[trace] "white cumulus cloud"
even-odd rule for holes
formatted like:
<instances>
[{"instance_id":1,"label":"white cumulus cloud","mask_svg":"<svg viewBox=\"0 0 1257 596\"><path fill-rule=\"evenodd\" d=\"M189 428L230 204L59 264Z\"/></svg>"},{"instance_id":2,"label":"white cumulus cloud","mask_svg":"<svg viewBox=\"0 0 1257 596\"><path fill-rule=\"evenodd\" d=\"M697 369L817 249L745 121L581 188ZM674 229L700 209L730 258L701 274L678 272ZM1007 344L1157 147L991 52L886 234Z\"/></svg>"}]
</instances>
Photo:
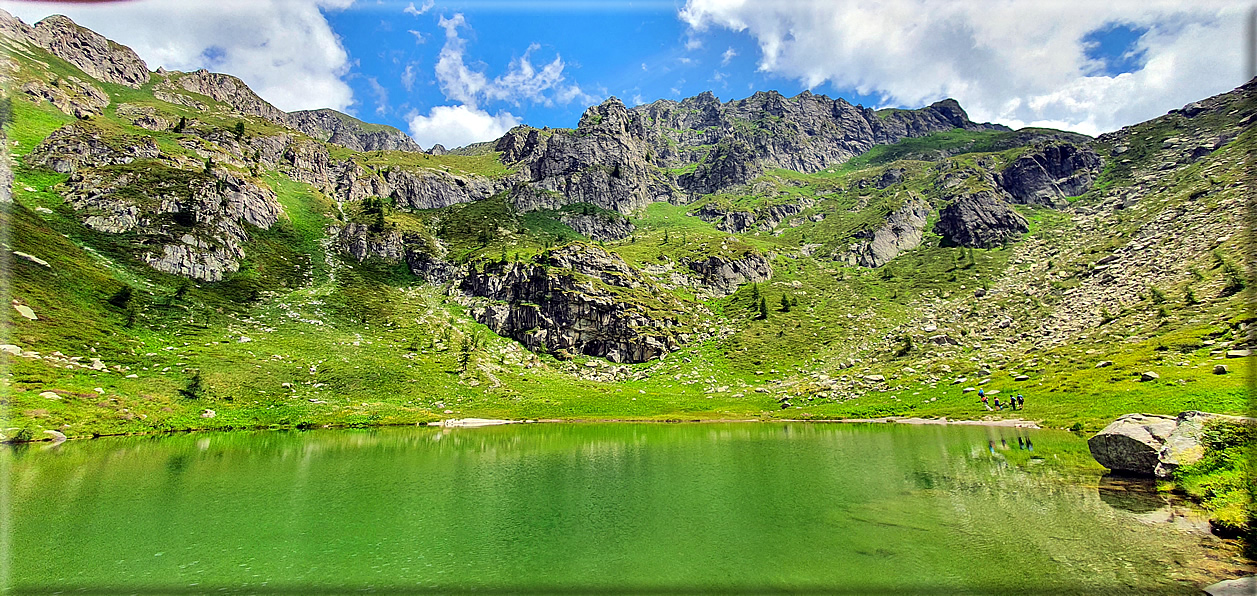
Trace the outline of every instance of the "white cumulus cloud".
<instances>
[{"instance_id":1,"label":"white cumulus cloud","mask_svg":"<svg viewBox=\"0 0 1257 596\"><path fill-rule=\"evenodd\" d=\"M580 89L579 85L567 83L563 73L565 64L559 54L550 62L540 66L532 64L531 54L542 47L536 43L530 44L521 56L511 61L505 73L491 79L482 69L469 67L465 61L467 42L460 36L459 29L470 28L461 12L449 18L441 17L438 25L445 30L446 41L439 55L435 70L436 78L441 90L447 99L474 107L483 101L502 101L520 105L525 101L550 106L556 102L565 104L577 99L588 103L596 99Z\"/></svg>"},{"instance_id":2,"label":"white cumulus cloud","mask_svg":"<svg viewBox=\"0 0 1257 596\"><path fill-rule=\"evenodd\" d=\"M1015 0L970 2L925 0L801 0L755 3L738 0L688 0L678 16L696 36L714 27L747 34L759 45L759 71L816 86L826 83L881 97L886 105L919 106L948 96L959 100L974 119L997 121L1013 126L1056 126L1094 135L1153 117L1192 101L1231 89L1243 83L1243 22L1250 5L1234 0L1112 0L1105 2L1074 0ZM1144 58L1131 72L1109 75L1087 53L1087 34L1120 25L1144 32L1132 48Z\"/></svg>"},{"instance_id":3,"label":"white cumulus cloud","mask_svg":"<svg viewBox=\"0 0 1257 596\"><path fill-rule=\"evenodd\" d=\"M439 143L448 148L460 147L472 143L496 139L513 127L520 124L520 119L509 113L502 111L492 115L485 111L465 105L437 106L432 108L428 115L414 114L409 121L409 133L420 146L427 148Z\"/></svg>"},{"instance_id":4,"label":"white cumulus cloud","mask_svg":"<svg viewBox=\"0 0 1257 596\"><path fill-rule=\"evenodd\" d=\"M433 8L434 4L434 0L427 0L418 8L416 8L414 3L410 2L407 7L403 9L403 13L417 17L427 12Z\"/></svg>"},{"instance_id":5,"label":"white cumulus cloud","mask_svg":"<svg viewBox=\"0 0 1257 596\"><path fill-rule=\"evenodd\" d=\"M327 107L344 110L354 103L353 91L345 81L350 65L346 51L321 11L346 9L354 0L186 0L172 1L152 0L124 3L48 3L0 2L0 7L31 24L51 14L62 14L110 39L133 48L152 70L158 67L187 71L203 68L238 76L265 100L286 111Z\"/></svg>"}]
</instances>

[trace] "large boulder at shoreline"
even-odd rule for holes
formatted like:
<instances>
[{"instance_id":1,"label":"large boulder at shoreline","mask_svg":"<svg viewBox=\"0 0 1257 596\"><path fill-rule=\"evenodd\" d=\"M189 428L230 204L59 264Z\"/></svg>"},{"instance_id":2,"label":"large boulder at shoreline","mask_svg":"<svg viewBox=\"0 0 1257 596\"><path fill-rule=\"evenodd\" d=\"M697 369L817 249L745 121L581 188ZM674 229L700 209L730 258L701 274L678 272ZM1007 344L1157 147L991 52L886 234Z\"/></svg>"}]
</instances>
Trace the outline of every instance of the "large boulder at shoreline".
<instances>
[{"instance_id":1,"label":"large boulder at shoreline","mask_svg":"<svg viewBox=\"0 0 1257 596\"><path fill-rule=\"evenodd\" d=\"M1088 446L1096 461L1110 470L1149 476L1154 474L1159 463L1159 455L1165 442L1177 427L1177 420L1171 417L1140 414L1128 414L1119 418L1088 440Z\"/></svg>"},{"instance_id":2,"label":"large boulder at shoreline","mask_svg":"<svg viewBox=\"0 0 1257 596\"><path fill-rule=\"evenodd\" d=\"M1089 449L1097 462L1115 472L1164 478L1170 478L1177 467L1198 462L1205 453L1201 441L1206 423L1214 418L1240 423L1251 423L1253 419L1195 411L1185 411L1175 417L1141 414L1130 414L1120 417L1088 441Z\"/></svg>"}]
</instances>

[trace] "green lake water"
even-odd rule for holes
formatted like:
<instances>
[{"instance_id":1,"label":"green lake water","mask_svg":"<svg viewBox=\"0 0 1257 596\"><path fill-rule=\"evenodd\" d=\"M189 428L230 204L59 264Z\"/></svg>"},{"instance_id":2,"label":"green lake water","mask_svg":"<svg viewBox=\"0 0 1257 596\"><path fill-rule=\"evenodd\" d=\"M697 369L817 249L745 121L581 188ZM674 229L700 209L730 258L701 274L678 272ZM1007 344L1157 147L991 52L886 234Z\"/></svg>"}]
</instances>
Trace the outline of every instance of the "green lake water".
<instances>
[{"instance_id":1,"label":"green lake water","mask_svg":"<svg viewBox=\"0 0 1257 596\"><path fill-rule=\"evenodd\" d=\"M1199 519L1180 518L1155 494L1132 492L1076 465L1086 456L1085 442L1067 433L984 427L839 424L733 423L725 424L537 424L465 429L414 428L206 434L92 440L4 451L8 477L3 579L12 592L205 593L695 593L1192 593L1216 578L1228 548L1199 530ZM1033 441L1034 452L1018 447L1017 437Z\"/></svg>"}]
</instances>

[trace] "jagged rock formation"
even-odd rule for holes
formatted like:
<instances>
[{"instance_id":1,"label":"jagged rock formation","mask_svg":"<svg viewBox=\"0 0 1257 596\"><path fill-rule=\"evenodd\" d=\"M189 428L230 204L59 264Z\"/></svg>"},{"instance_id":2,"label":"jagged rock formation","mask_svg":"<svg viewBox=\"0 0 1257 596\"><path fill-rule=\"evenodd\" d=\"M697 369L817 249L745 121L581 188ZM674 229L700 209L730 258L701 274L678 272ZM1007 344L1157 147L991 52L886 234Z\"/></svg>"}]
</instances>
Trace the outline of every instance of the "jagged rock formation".
<instances>
[{"instance_id":1,"label":"jagged rock formation","mask_svg":"<svg viewBox=\"0 0 1257 596\"><path fill-rule=\"evenodd\" d=\"M58 129L48 136L25 157L26 163L33 167L40 167L63 173L71 173L79 168L130 163L136 159L157 158L161 152L152 137L136 135L119 135L107 142L102 131L96 126L86 123L72 123Z\"/></svg>"},{"instance_id":2,"label":"jagged rock formation","mask_svg":"<svg viewBox=\"0 0 1257 596\"><path fill-rule=\"evenodd\" d=\"M945 245L986 248L990 248L1004 244L1018 237L1029 230L1026 220L994 192L989 190L983 190L970 194L961 196L939 212L939 219L934 228L942 237Z\"/></svg>"},{"instance_id":3,"label":"jagged rock formation","mask_svg":"<svg viewBox=\"0 0 1257 596\"><path fill-rule=\"evenodd\" d=\"M860 241L853 245L843 259L848 263L868 267L880 267L902 252L915 248L921 244L924 230L930 210L929 205L919 198L911 198L898 209L890 213L883 224L875 228L858 231L853 237Z\"/></svg>"},{"instance_id":4,"label":"jagged rock formation","mask_svg":"<svg viewBox=\"0 0 1257 596\"><path fill-rule=\"evenodd\" d=\"M554 251L541 263L492 263L480 271L473 269L456 286L467 296L484 300L469 300L471 315L500 335L515 338L531 350L569 356L575 354L604 357L613 362L641 362L660 357L679 345L676 314L683 306L668 294L652 291L647 280L617 257L596 247L582 244L573 244Z\"/></svg>"},{"instance_id":5,"label":"jagged rock formation","mask_svg":"<svg viewBox=\"0 0 1257 596\"><path fill-rule=\"evenodd\" d=\"M633 112L643 118L656 154L669 166L701 161L703 146L716 145L727 139L744 144L765 168L779 167L802 172L814 172L849 159L878 144L890 144L909 136L920 136L953 128L1007 130L1003 126L973 123L954 100L944 100L918 110L897 110L880 116L871 109L854 106L841 99L832 99L805 91L791 99L771 90L722 104L710 91L681 101L662 100L633 108Z\"/></svg>"},{"instance_id":6,"label":"jagged rock formation","mask_svg":"<svg viewBox=\"0 0 1257 596\"><path fill-rule=\"evenodd\" d=\"M771 279L773 272L771 265L767 259L761 255L752 253L738 259L727 259L714 255L704 259L688 262L687 266L700 276L700 284L716 297L732 294L742 284L763 282Z\"/></svg>"},{"instance_id":7,"label":"jagged rock formation","mask_svg":"<svg viewBox=\"0 0 1257 596\"><path fill-rule=\"evenodd\" d=\"M1000 172L997 178L999 185L1011 198L1013 203L1059 206L1065 197L1076 196L1090 189L1102 166L1101 158L1095 151L1087 147L1071 143L1055 143L1038 147L1019 158Z\"/></svg>"},{"instance_id":8,"label":"jagged rock formation","mask_svg":"<svg viewBox=\"0 0 1257 596\"><path fill-rule=\"evenodd\" d=\"M242 245L250 239L245 224L264 229L275 224L282 210L272 191L227 171L216 171L212 174L173 169L156 162L144 161L125 165L83 169L72 175L65 184L64 195L71 206L82 215L87 226L99 231L114 234L133 233L135 250L140 260L161 271L205 281L220 281L225 274L238 270L240 260L245 256Z\"/></svg>"},{"instance_id":9,"label":"jagged rock formation","mask_svg":"<svg viewBox=\"0 0 1257 596\"><path fill-rule=\"evenodd\" d=\"M649 160L650 145L643 139L645 132L640 118L633 118L621 102L614 97L585 111L576 130L542 130L520 126L510 131L496 142L494 149L501 152L503 162L516 165L525 181L544 192L555 193L555 200L542 204L529 200L539 198L536 192L511 193L517 209L524 212L576 203L590 203L602 208L627 214L642 208L652 202L670 200L675 191L673 186Z\"/></svg>"},{"instance_id":10,"label":"jagged rock formation","mask_svg":"<svg viewBox=\"0 0 1257 596\"><path fill-rule=\"evenodd\" d=\"M445 155L449 153L447 149L442 145L438 143L434 145L425 153L438 156Z\"/></svg>"},{"instance_id":11,"label":"jagged rock formation","mask_svg":"<svg viewBox=\"0 0 1257 596\"><path fill-rule=\"evenodd\" d=\"M297 129L313 138L339 145L358 151L382 151L393 150L419 152L423 150L407 135L394 127L381 125L369 124L338 111L324 108L325 109L295 111L288 114Z\"/></svg>"},{"instance_id":12,"label":"jagged rock formation","mask_svg":"<svg viewBox=\"0 0 1257 596\"><path fill-rule=\"evenodd\" d=\"M747 184L763 173L764 167L757 159L756 154L746 142L727 137L716 144L699 162L693 172L681 174L677 179L680 185L691 193L710 194L725 188Z\"/></svg>"},{"instance_id":13,"label":"jagged rock formation","mask_svg":"<svg viewBox=\"0 0 1257 596\"><path fill-rule=\"evenodd\" d=\"M77 67L85 73L98 80L138 88L149 80L150 74L146 64L129 48L109 40L94 31L79 26L67 17L60 15L49 16L31 27L5 11L0 10L0 33L7 37L35 45Z\"/></svg>"}]
</instances>

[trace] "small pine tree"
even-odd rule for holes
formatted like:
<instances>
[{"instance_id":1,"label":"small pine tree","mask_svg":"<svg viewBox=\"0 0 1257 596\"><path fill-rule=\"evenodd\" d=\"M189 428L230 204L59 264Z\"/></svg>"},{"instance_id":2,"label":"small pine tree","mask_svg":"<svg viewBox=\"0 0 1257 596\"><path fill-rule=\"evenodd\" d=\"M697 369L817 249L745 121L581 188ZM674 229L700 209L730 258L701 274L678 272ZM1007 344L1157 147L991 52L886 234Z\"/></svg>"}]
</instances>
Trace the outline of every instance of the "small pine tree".
<instances>
[{"instance_id":1,"label":"small pine tree","mask_svg":"<svg viewBox=\"0 0 1257 596\"><path fill-rule=\"evenodd\" d=\"M234 135L236 140L240 141L244 135L245 129L244 123L241 121L236 121L234 128Z\"/></svg>"},{"instance_id":2,"label":"small pine tree","mask_svg":"<svg viewBox=\"0 0 1257 596\"><path fill-rule=\"evenodd\" d=\"M180 395L188 399L198 399L202 397L204 392L204 388L200 371L195 371L185 388L179 390Z\"/></svg>"},{"instance_id":3,"label":"small pine tree","mask_svg":"<svg viewBox=\"0 0 1257 596\"><path fill-rule=\"evenodd\" d=\"M669 234L667 230L665 230L663 241L665 244L669 242Z\"/></svg>"},{"instance_id":4,"label":"small pine tree","mask_svg":"<svg viewBox=\"0 0 1257 596\"><path fill-rule=\"evenodd\" d=\"M761 297L759 304L759 312L758 319L762 320L766 320L768 317L768 311L767 302L765 297Z\"/></svg>"},{"instance_id":5,"label":"small pine tree","mask_svg":"<svg viewBox=\"0 0 1257 596\"><path fill-rule=\"evenodd\" d=\"M109 303L119 308L125 309L129 306L133 293L133 289L129 286L123 286L109 299Z\"/></svg>"},{"instance_id":6,"label":"small pine tree","mask_svg":"<svg viewBox=\"0 0 1257 596\"><path fill-rule=\"evenodd\" d=\"M1199 301L1195 293L1194 288L1188 287L1185 292L1184 299L1185 304L1190 305L1195 305L1199 303Z\"/></svg>"},{"instance_id":7,"label":"small pine tree","mask_svg":"<svg viewBox=\"0 0 1257 596\"><path fill-rule=\"evenodd\" d=\"M757 308L761 297L757 282L752 285L751 302L751 309L753 310Z\"/></svg>"},{"instance_id":8,"label":"small pine tree","mask_svg":"<svg viewBox=\"0 0 1257 596\"><path fill-rule=\"evenodd\" d=\"M187 124L186 117L181 116L178 123L176 125L172 131L176 133L181 133L185 128Z\"/></svg>"},{"instance_id":9,"label":"small pine tree","mask_svg":"<svg viewBox=\"0 0 1257 596\"><path fill-rule=\"evenodd\" d=\"M789 312L791 305L790 299L784 293L781 298L781 312Z\"/></svg>"}]
</instances>

